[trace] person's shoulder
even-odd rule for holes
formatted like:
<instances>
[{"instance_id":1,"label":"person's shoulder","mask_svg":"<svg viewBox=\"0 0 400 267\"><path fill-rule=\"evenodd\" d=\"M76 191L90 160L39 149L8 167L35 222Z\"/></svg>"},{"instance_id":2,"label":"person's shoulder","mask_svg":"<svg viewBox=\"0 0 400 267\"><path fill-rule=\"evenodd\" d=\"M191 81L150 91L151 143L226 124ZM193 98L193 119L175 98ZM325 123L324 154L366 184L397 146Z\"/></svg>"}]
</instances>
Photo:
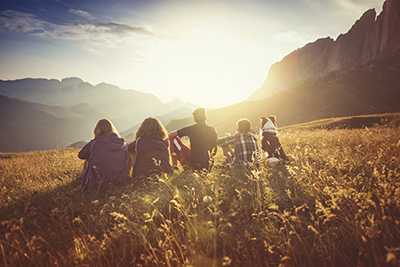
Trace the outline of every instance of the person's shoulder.
<instances>
[{"instance_id":1,"label":"person's shoulder","mask_svg":"<svg viewBox=\"0 0 400 267\"><path fill-rule=\"evenodd\" d=\"M186 135L190 132L196 127L196 124L191 124L193 125L188 125L178 130L177 133L178 136L181 137L184 135Z\"/></svg>"},{"instance_id":2,"label":"person's shoulder","mask_svg":"<svg viewBox=\"0 0 400 267\"><path fill-rule=\"evenodd\" d=\"M206 125L206 128L211 132L216 132L216 131L215 127L214 127L210 125Z\"/></svg>"},{"instance_id":3,"label":"person's shoulder","mask_svg":"<svg viewBox=\"0 0 400 267\"><path fill-rule=\"evenodd\" d=\"M187 125L181 128L180 130L184 130L193 128L197 126L197 124L189 124L191 125Z\"/></svg>"},{"instance_id":4,"label":"person's shoulder","mask_svg":"<svg viewBox=\"0 0 400 267\"><path fill-rule=\"evenodd\" d=\"M87 142L83 148L88 147L89 147L93 146L96 142L97 141L96 138L91 139L89 142Z\"/></svg>"},{"instance_id":5,"label":"person's shoulder","mask_svg":"<svg viewBox=\"0 0 400 267\"><path fill-rule=\"evenodd\" d=\"M135 141L128 143L127 146L129 152L135 152L136 148L136 139Z\"/></svg>"},{"instance_id":6,"label":"person's shoulder","mask_svg":"<svg viewBox=\"0 0 400 267\"><path fill-rule=\"evenodd\" d=\"M259 140L258 139L256 135L257 134L251 133L249 133L250 138L254 140L255 141Z\"/></svg>"}]
</instances>

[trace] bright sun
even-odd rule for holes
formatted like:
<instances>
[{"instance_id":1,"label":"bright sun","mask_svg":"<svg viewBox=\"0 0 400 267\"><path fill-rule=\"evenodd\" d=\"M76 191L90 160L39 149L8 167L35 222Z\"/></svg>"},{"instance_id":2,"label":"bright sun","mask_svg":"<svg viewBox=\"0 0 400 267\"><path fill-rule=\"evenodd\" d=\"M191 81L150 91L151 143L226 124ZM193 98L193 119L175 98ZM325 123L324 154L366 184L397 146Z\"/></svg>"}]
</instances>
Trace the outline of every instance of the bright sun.
<instances>
[{"instance_id":1,"label":"bright sun","mask_svg":"<svg viewBox=\"0 0 400 267\"><path fill-rule=\"evenodd\" d=\"M141 71L141 78L151 82L151 87L161 89L157 94L167 97L176 97L187 100L200 105L216 107L225 105L244 100L254 90L261 85L265 78L267 67L265 52L260 55L261 48L247 39L242 38L238 29L225 28L221 22L217 23L210 21L209 23L193 24L189 27L183 27L177 36L168 36L159 40L152 45L147 46Z\"/></svg>"}]
</instances>

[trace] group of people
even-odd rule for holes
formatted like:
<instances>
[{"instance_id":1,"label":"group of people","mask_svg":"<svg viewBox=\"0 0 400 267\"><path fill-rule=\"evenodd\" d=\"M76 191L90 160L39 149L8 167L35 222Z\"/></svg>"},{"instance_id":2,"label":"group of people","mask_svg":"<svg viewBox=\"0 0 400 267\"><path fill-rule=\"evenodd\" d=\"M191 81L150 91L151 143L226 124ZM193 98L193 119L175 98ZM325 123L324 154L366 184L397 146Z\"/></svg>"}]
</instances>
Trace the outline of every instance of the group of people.
<instances>
[{"instance_id":1,"label":"group of people","mask_svg":"<svg viewBox=\"0 0 400 267\"><path fill-rule=\"evenodd\" d=\"M104 119L98 121L94 130L94 138L80 150L78 157L86 162L81 177L82 186L84 190L101 181L124 181L130 176L138 178L166 173L170 175L179 163L182 167L198 171L209 171L213 165L213 160L219 146L222 150L227 162L246 165L258 161L263 150L269 158L275 158L284 161L288 159L279 141L277 134L276 118L273 116L261 118L261 149L259 149L258 140L252 129L250 121L246 119L238 120L237 125L237 134L218 139L217 133L214 127L208 126L205 109L199 108L193 112L194 124L169 134L160 121L155 118L148 118L143 121L136 133L135 140L128 144L120 136L111 121ZM188 137L190 145L186 145L180 138Z\"/></svg>"}]
</instances>

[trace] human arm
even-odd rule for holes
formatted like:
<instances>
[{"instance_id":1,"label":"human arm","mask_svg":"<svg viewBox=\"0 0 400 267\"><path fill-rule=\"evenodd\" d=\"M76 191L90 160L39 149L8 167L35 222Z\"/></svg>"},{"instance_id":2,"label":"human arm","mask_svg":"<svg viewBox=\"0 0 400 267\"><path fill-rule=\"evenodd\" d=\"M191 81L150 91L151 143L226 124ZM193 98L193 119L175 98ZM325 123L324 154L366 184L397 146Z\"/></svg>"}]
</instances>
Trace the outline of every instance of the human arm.
<instances>
[{"instance_id":1,"label":"human arm","mask_svg":"<svg viewBox=\"0 0 400 267\"><path fill-rule=\"evenodd\" d=\"M132 175L133 169L134 163L135 165L136 157L136 141L132 142L133 143L128 144L128 174L131 175Z\"/></svg>"},{"instance_id":2,"label":"human arm","mask_svg":"<svg viewBox=\"0 0 400 267\"><path fill-rule=\"evenodd\" d=\"M90 155L90 149L92 145L93 141L91 141L85 145L79 152L78 154L78 158L84 160L88 160Z\"/></svg>"},{"instance_id":3,"label":"human arm","mask_svg":"<svg viewBox=\"0 0 400 267\"><path fill-rule=\"evenodd\" d=\"M190 137L192 130L192 126L187 126L189 127L185 127L177 131L176 134L179 137Z\"/></svg>"},{"instance_id":4,"label":"human arm","mask_svg":"<svg viewBox=\"0 0 400 267\"><path fill-rule=\"evenodd\" d=\"M173 170L173 169L170 163L170 154L169 150L167 146L163 146L160 157L160 163L161 171L165 173L172 174Z\"/></svg>"}]
</instances>

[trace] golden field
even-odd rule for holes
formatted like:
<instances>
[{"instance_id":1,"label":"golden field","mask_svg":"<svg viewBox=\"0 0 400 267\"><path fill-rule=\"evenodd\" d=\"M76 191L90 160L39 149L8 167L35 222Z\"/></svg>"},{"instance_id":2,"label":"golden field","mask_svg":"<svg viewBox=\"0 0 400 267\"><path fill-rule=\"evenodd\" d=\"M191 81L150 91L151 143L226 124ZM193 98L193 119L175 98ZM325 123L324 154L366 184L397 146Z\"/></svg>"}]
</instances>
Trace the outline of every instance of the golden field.
<instances>
[{"instance_id":1,"label":"golden field","mask_svg":"<svg viewBox=\"0 0 400 267\"><path fill-rule=\"evenodd\" d=\"M372 129L332 130L289 129L281 134L281 141L292 160L288 165L271 168L263 165L258 169L248 170L226 166L219 154L212 172L205 174L177 171L173 176L134 181L111 188L103 192L81 194L78 178L82 162L76 157L77 151L72 149L15 154L0 154L0 266L400 266L400 128L380 126Z\"/></svg>"}]
</instances>

